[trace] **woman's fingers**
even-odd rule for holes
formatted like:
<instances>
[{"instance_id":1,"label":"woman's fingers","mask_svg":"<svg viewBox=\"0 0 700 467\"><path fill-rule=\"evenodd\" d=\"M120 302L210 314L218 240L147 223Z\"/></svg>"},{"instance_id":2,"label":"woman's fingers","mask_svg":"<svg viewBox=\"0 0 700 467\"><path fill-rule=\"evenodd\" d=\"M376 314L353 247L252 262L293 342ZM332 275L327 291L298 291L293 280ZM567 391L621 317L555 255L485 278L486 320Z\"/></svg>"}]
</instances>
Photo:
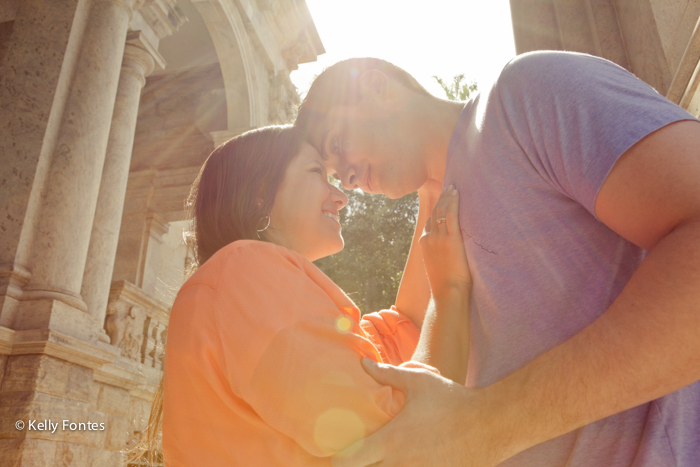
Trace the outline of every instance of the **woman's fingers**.
<instances>
[{"instance_id":1,"label":"woman's fingers","mask_svg":"<svg viewBox=\"0 0 700 467\"><path fill-rule=\"evenodd\" d=\"M445 216L446 218L446 224L450 233L461 234L461 230L459 224L459 193L454 189L449 192L449 202Z\"/></svg>"},{"instance_id":2,"label":"woman's fingers","mask_svg":"<svg viewBox=\"0 0 700 467\"><path fill-rule=\"evenodd\" d=\"M451 185L445 189L444 189L433 210L434 227L437 228L432 232L441 233L447 233L448 229L446 223L446 214L451 197L450 194L453 190L453 186Z\"/></svg>"}]
</instances>

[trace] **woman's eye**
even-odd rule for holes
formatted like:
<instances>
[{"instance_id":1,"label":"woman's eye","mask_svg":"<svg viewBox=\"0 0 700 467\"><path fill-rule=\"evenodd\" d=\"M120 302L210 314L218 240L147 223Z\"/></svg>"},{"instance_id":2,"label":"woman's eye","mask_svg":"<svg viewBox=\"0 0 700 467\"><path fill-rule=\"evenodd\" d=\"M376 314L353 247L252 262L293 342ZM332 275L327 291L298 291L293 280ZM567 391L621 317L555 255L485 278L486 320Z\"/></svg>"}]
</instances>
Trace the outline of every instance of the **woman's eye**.
<instances>
[{"instance_id":1,"label":"woman's eye","mask_svg":"<svg viewBox=\"0 0 700 467\"><path fill-rule=\"evenodd\" d=\"M320 174L322 175L324 174L324 170L320 168L315 168L311 170L311 172L315 172Z\"/></svg>"}]
</instances>

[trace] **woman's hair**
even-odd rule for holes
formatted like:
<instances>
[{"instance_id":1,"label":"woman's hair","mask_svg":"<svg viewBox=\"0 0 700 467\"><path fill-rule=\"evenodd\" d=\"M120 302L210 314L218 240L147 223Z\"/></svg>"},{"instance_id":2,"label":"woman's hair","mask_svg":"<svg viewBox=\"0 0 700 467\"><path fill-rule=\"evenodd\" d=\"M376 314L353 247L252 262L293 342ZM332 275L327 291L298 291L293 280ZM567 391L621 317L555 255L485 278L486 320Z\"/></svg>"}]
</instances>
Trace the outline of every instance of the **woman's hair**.
<instances>
[{"instance_id":1,"label":"woman's hair","mask_svg":"<svg viewBox=\"0 0 700 467\"><path fill-rule=\"evenodd\" d=\"M277 191L289 164L298 152L302 141L298 130L291 125L265 127L247 132L230 140L216 148L204 163L192 186L186 204L190 220L190 230L187 236L194 255L194 267L201 265L220 249L232 242L243 239L258 239L258 230L265 228ZM260 239L265 239L263 234Z\"/></svg>"},{"instance_id":2,"label":"woman's hair","mask_svg":"<svg viewBox=\"0 0 700 467\"><path fill-rule=\"evenodd\" d=\"M245 239L265 239L265 231L258 237L258 230L265 228L279 187L289 164L299 151L302 140L299 131L290 125L266 127L246 132L218 146L209 156L202 166L191 188L186 204L190 225L186 240L194 255L190 273L214 255L218 250L235 241ZM162 462L161 431L163 408L163 378L155 392L148 424L137 446L127 452L130 461L147 462L150 466Z\"/></svg>"}]
</instances>

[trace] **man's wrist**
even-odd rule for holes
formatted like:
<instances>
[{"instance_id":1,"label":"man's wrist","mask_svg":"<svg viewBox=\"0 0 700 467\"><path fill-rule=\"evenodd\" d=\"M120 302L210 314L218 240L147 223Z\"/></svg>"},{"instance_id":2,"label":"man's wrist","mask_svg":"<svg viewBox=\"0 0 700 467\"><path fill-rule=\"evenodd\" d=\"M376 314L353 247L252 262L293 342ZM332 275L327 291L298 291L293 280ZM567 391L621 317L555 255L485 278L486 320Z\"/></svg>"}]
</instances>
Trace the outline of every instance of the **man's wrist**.
<instances>
[{"instance_id":1,"label":"man's wrist","mask_svg":"<svg viewBox=\"0 0 700 467\"><path fill-rule=\"evenodd\" d=\"M488 446L488 450L491 454L489 465L497 465L530 446L523 447L522 435L525 431L520 424L521 414L513 412L518 408L499 387L489 387L476 389L476 399L477 409L474 423L478 425L483 445Z\"/></svg>"},{"instance_id":2,"label":"man's wrist","mask_svg":"<svg viewBox=\"0 0 700 467\"><path fill-rule=\"evenodd\" d=\"M499 463L533 446L552 438L551 434L542 429L548 424L544 414L534 408L534 401L528 400L533 394L529 390L534 384L531 373L522 369L517 372L489 386L479 389L480 406L483 410L479 411L479 421L485 425L485 441L497 454Z\"/></svg>"}]
</instances>

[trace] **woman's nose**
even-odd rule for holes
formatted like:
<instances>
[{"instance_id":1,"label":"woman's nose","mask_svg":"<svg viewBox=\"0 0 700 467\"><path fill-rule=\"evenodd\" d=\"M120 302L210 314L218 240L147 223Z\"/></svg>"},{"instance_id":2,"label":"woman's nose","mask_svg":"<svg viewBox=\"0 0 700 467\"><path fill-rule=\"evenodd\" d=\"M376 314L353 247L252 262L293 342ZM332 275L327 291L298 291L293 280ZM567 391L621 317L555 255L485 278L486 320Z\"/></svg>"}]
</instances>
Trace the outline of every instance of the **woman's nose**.
<instances>
[{"instance_id":1,"label":"woman's nose","mask_svg":"<svg viewBox=\"0 0 700 467\"><path fill-rule=\"evenodd\" d=\"M330 195L332 200L336 205L338 210L339 210L346 206L348 202L348 196L340 190L334 185L330 185Z\"/></svg>"}]
</instances>

